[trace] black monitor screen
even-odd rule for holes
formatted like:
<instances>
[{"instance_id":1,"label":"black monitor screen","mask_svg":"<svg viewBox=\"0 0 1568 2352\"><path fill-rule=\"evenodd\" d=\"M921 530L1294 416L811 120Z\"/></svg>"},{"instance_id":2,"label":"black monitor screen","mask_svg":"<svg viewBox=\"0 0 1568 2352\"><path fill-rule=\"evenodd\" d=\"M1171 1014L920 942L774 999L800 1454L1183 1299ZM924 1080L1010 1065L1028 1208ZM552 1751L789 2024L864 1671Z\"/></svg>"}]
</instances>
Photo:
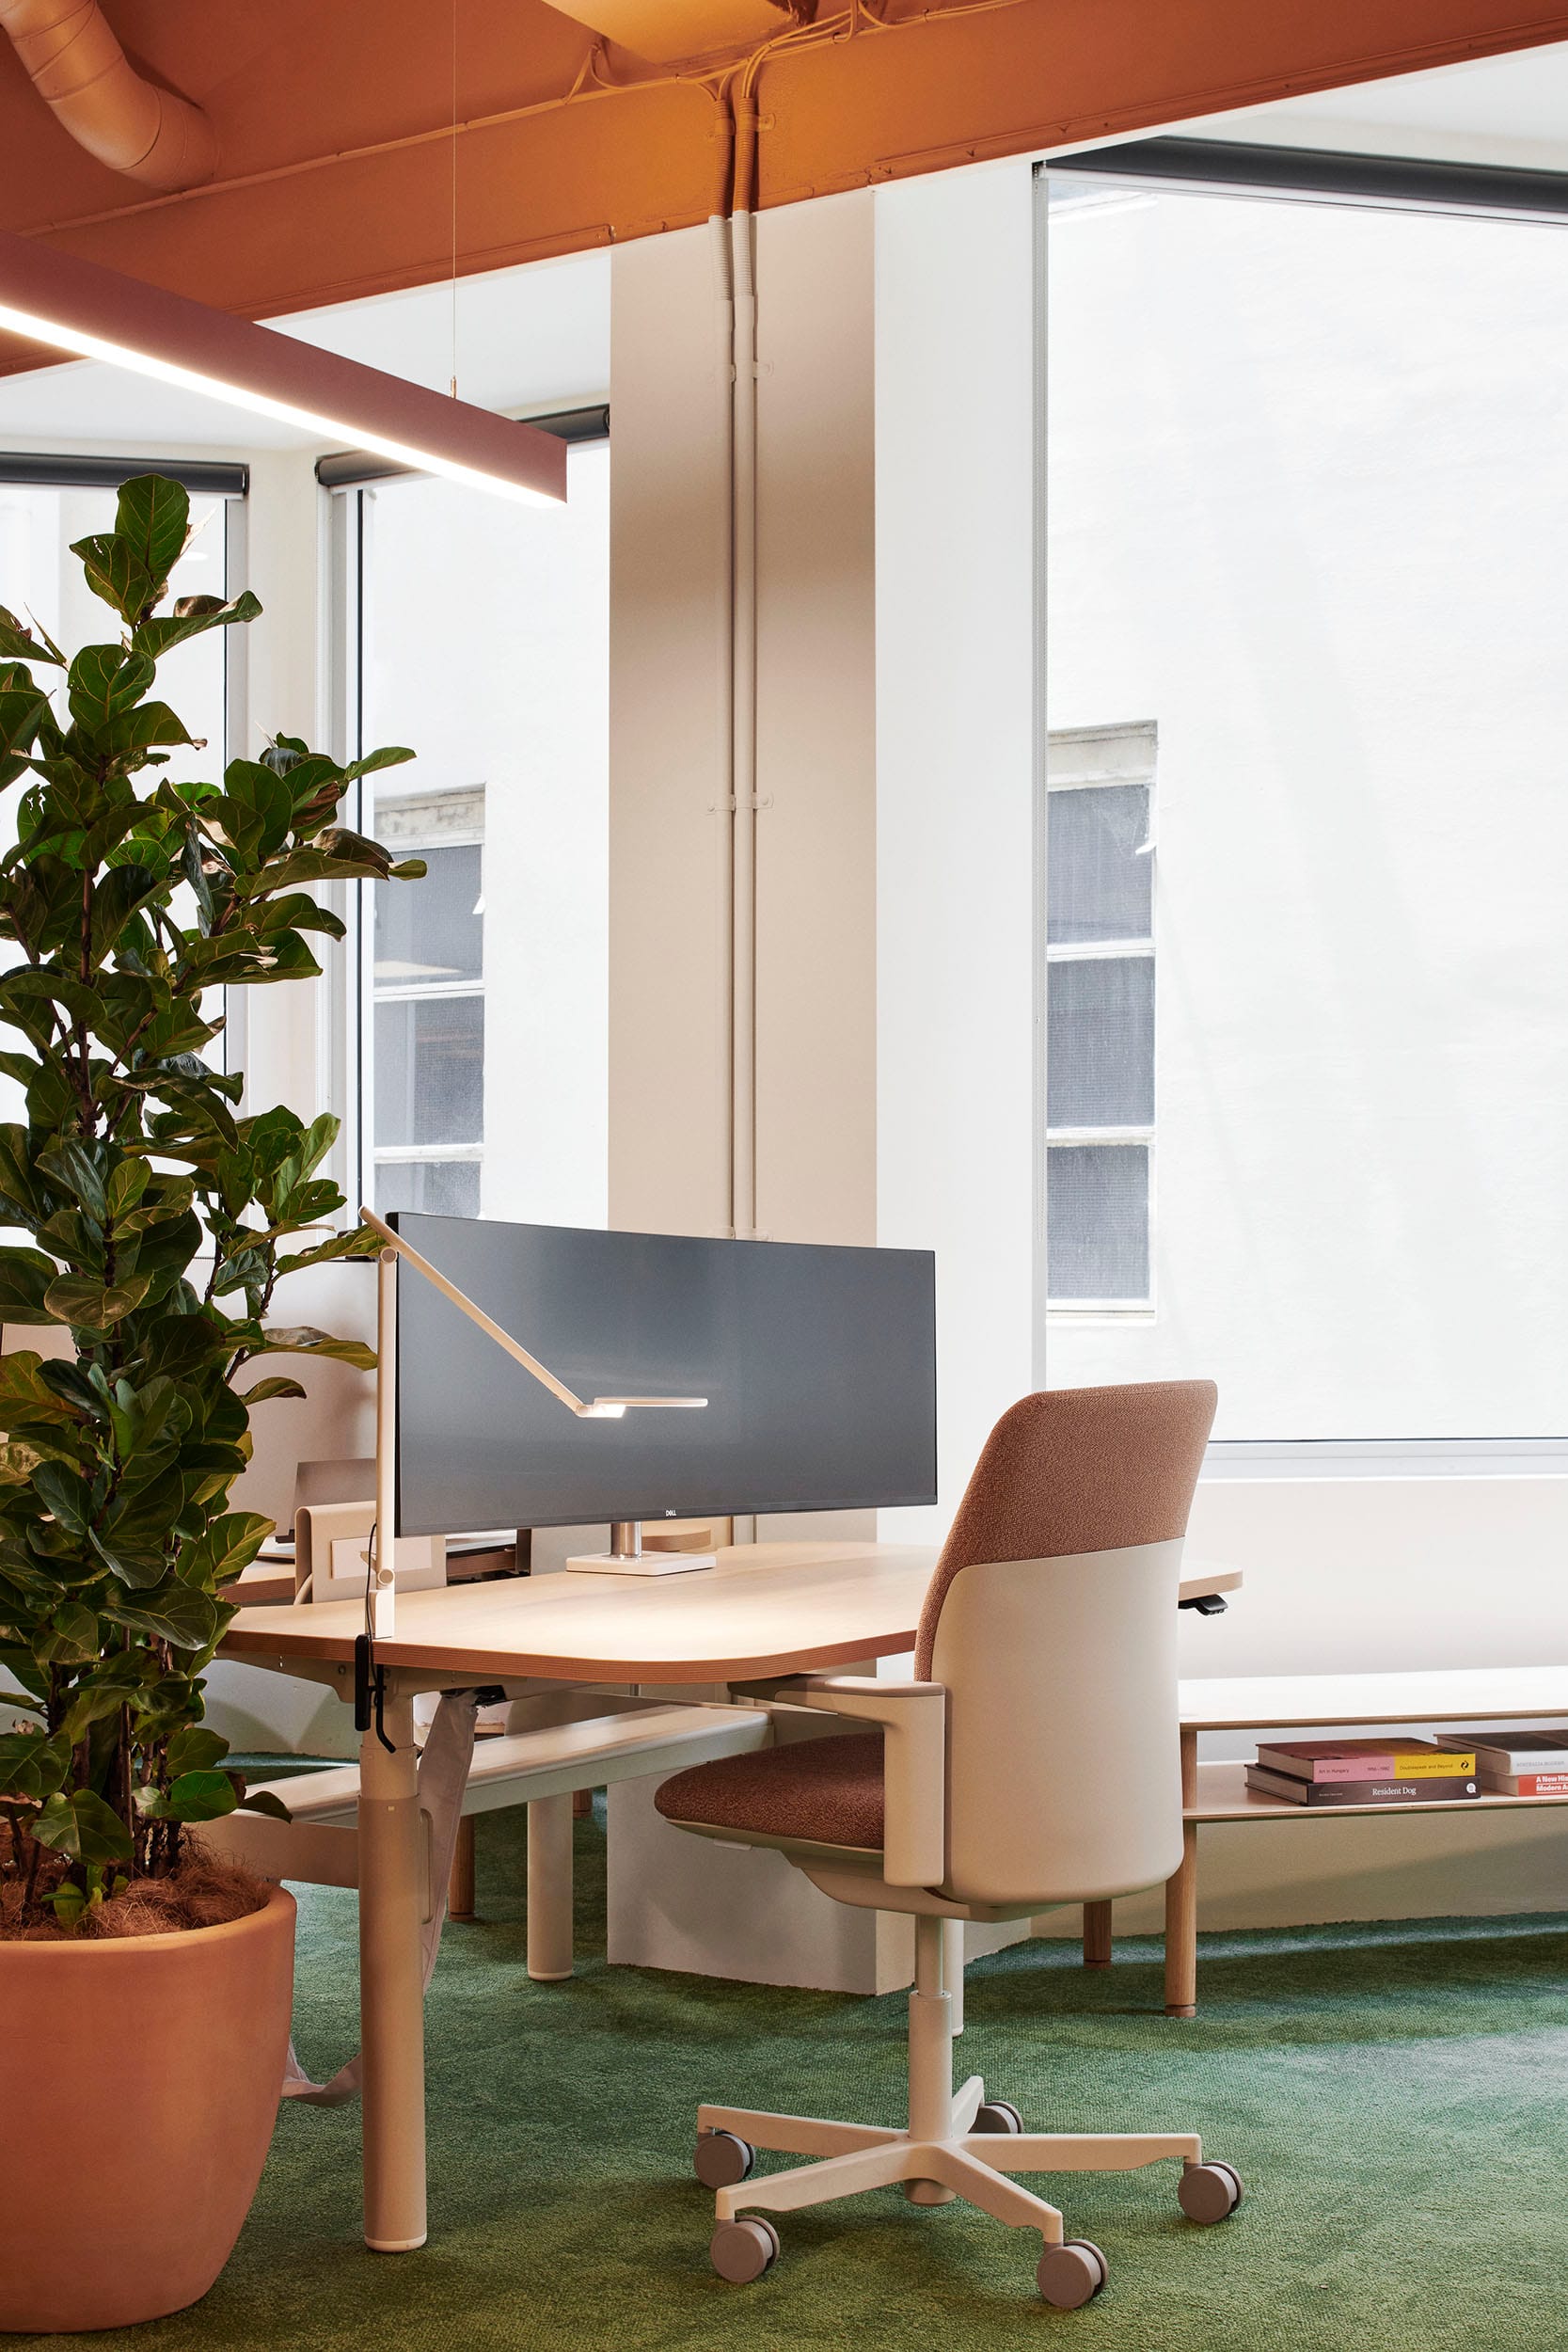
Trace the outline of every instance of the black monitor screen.
<instances>
[{"instance_id":1,"label":"black monitor screen","mask_svg":"<svg viewBox=\"0 0 1568 2352\"><path fill-rule=\"evenodd\" d=\"M706 1396L705 1410L631 1410L619 1420L578 1419L405 1262L398 1278L398 1529L404 1534L934 1502L936 1494L935 1263L931 1252L694 1238L514 1224L404 1213L392 1219L397 1232L579 1397Z\"/></svg>"}]
</instances>

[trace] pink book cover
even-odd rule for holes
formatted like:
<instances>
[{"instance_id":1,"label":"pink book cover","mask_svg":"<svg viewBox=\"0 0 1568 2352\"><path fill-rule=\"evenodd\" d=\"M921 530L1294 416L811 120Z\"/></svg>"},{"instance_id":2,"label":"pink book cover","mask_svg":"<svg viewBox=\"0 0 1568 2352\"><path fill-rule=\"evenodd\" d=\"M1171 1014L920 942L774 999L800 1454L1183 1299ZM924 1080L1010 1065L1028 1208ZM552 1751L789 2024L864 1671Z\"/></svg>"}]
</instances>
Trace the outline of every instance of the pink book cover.
<instances>
[{"instance_id":1,"label":"pink book cover","mask_svg":"<svg viewBox=\"0 0 1568 2352\"><path fill-rule=\"evenodd\" d=\"M1315 1783L1373 1781L1396 1776L1395 1752L1389 1747L1374 1748L1353 1741L1295 1741L1260 1743L1258 1752L1260 1764L1273 1757L1283 1759L1282 1768ZM1400 1753L1410 1753L1430 1747L1435 1743L1411 1740Z\"/></svg>"}]
</instances>

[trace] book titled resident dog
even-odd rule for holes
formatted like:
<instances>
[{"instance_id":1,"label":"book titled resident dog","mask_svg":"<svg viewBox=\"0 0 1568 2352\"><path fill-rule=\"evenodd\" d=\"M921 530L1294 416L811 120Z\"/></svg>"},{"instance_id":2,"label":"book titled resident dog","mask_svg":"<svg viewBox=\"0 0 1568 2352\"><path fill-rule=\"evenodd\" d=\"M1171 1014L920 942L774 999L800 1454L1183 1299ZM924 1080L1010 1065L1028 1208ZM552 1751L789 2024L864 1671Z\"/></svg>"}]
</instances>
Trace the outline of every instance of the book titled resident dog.
<instances>
[{"instance_id":1,"label":"book titled resident dog","mask_svg":"<svg viewBox=\"0 0 1568 2352\"><path fill-rule=\"evenodd\" d=\"M1476 1778L1457 1775L1385 1778L1352 1781L1315 1781L1253 1765L1246 1768L1246 1785L1259 1793L1305 1806L1326 1808L1364 1805L1454 1803L1475 1799L1481 1793Z\"/></svg>"},{"instance_id":2,"label":"book titled resident dog","mask_svg":"<svg viewBox=\"0 0 1568 2352\"><path fill-rule=\"evenodd\" d=\"M1478 1760L1472 1750L1445 1749L1433 1740L1410 1740L1396 1747L1387 1741L1361 1739L1351 1740L1308 1740L1268 1743L1258 1748L1257 1764L1264 1770L1315 1786L1432 1778L1449 1779L1473 1777Z\"/></svg>"}]
</instances>

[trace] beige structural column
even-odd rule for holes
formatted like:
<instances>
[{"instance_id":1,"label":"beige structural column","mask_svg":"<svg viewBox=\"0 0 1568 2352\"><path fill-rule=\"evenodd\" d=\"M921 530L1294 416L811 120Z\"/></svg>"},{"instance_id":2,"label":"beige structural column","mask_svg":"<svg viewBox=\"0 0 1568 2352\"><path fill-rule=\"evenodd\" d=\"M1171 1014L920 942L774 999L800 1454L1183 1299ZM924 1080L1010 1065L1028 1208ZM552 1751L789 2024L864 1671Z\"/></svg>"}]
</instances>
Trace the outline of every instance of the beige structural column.
<instances>
[{"instance_id":1,"label":"beige structural column","mask_svg":"<svg viewBox=\"0 0 1568 2352\"><path fill-rule=\"evenodd\" d=\"M758 640L755 1060L756 1228L769 1239L866 1244L877 1240L876 627L874 196L863 191L763 214L758 220Z\"/></svg>"},{"instance_id":2,"label":"beige structural column","mask_svg":"<svg viewBox=\"0 0 1568 2352\"><path fill-rule=\"evenodd\" d=\"M612 262L610 792L610 1223L618 1228L722 1235L730 1230L729 1008L730 508L727 372L721 373L712 238L696 229L617 248Z\"/></svg>"}]
</instances>

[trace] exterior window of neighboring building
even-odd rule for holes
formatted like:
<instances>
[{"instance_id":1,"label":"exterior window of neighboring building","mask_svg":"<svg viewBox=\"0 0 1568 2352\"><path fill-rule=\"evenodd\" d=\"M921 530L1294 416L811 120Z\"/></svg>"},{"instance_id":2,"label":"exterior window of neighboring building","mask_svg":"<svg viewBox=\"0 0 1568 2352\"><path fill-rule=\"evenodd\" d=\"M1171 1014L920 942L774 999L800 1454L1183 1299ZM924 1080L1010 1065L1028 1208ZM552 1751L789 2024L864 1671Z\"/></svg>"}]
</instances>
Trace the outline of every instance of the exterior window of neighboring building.
<instances>
[{"instance_id":1,"label":"exterior window of neighboring building","mask_svg":"<svg viewBox=\"0 0 1568 2352\"><path fill-rule=\"evenodd\" d=\"M1150 1306L1150 1210L1155 1113L1155 993L1153 809L1156 730L1149 723L1053 732L1049 745L1046 950L1047 1242L1049 1306L1082 1311Z\"/></svg>"},{"instance_id":2,"label":"exterior window of neighboring building","mask_svg":"<svg viewBox=\"0 0 1568 2352\"><path fill-rule=\"evenodd\" d=\"M480 787L380 798L376 817L378 835L397 855L423 858L428 875L415 888L394 882L376 885L373 911L373 1197L378 1211L405 1210L477 1216L484 1134L483 853L484 789Z\"/></svg>"}]
</instances>

